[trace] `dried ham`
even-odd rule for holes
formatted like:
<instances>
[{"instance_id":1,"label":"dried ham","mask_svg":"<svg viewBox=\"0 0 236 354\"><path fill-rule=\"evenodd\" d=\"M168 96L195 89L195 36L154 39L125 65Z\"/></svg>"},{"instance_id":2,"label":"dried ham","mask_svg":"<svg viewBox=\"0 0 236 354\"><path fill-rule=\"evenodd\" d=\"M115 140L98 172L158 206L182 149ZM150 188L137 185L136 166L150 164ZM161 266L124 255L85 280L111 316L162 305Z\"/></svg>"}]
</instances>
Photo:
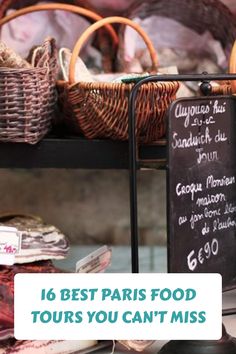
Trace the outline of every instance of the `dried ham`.
<instances>
[{"instance_id":1,"label":"dried ham","mask_svg":"<svg viewBox=\"0 0 236 354\"><path fill-rule=\"evenodd\" d=\"M16 341L15 339L11 338L10 339L1 341L0 344L0 354L6 353L6 351L9 347L14 345Z\"/></svg>"},{"instance_id":2,"label":"dried ham","mask_svg":"<svg viewBox=\"0 0 236 354\"><path fill-rule=\"evenodd\" d=\"M10 337L13 335L14 321L14 275L18 273L58 273L62 271L53 265L51 261L41 261L37 262L20 265L6 266L0 266L0 339L5 339Z\"/></svg>"},{"instance_id":3,"label":"dried ham","mask_svg":"<svg viewBox=\"0 0 236 354\"><path fill-rule=\"evenodd\" d=\"M1 326L0 327L0 342L6 339L10 338L14 336L14 329L12 328L5 328ZM1 354L1 350L0 353Z\"/></svg>"},{"instance_id":4,"label":"dried ham","mask_svg":"<svg viewBox=\"0 0 236 354\"><path fill-rule=\"evenodd\" d=\"M25 354L62 354L79 353L81 350L92 347L97 344L97 341L88 340L84 341L78 340L64 341L60 340L54 341L17 341L9 340L4 342L0 343L0 354L12 354L16 353Z\"/></svg>"},{"instance_id":5,"label":"dried ham","mask_svg":"<svg viewBox=\"0 0 236 354\"><path fill-rule=\"evenodd\" d=\"M67 240L65 236L54 226L50 225L46 225L40 218L28 216L14 216L12 217L6 217L4 221L2 218L0 225L15 227L22 232L22 241L20 253L15 255L15 263L26 263L38 261L42 260L55 259L62 259L66 257L68 253L69 249L69 245Z\"/></svg>"}]
</instances>

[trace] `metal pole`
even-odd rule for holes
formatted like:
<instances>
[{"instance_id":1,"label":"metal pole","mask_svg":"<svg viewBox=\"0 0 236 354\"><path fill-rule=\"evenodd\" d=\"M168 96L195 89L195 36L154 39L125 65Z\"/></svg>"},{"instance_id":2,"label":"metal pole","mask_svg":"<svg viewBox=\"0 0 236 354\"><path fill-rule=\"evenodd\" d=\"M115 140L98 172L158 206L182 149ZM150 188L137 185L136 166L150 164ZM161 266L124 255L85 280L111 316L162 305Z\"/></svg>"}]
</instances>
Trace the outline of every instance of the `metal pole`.
<instances>
[{"instance_id":1,"label":"metal pole","mask_svg":"<svg viewBox=\"0 0 236 354\"><path fill-rule=\"evenodd\" d=\"M223 309L222 312L222 316L227 316L236 315L236 308L230 308L228 309Z\"/></svg>"}]
</instances>

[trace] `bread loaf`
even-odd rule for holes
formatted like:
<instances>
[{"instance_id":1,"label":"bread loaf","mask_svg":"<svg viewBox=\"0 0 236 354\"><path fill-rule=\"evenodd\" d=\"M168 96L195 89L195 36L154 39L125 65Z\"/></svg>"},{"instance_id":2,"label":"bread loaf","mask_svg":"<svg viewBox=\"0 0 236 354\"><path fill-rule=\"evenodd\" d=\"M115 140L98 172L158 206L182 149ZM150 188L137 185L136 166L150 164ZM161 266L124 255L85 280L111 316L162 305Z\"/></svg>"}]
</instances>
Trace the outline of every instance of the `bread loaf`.
<instances>
[{"instance_id":1,"label":"bread loaf","mask_svg":"<svg viewBox=\"0 0 236 354\"><path fill-rule=\"evenodd\" d=\"M7 46L4 42L0 41L0 67L15 68L30 68L32 67L29 63L16 53L11 48L7 47Z\"/></svg>"}]
</instances>

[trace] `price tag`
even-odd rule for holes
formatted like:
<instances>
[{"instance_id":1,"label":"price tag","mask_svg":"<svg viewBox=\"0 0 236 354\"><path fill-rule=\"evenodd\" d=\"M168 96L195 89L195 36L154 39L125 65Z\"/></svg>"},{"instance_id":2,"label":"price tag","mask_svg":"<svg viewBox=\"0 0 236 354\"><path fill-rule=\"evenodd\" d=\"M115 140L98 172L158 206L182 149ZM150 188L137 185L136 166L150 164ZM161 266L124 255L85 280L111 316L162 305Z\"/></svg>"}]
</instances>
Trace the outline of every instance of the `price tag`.
<instances>
[{"instance_id":1,"label":"price tag","mask_svg":"<svg viewBox=\"0 0 236 354\"><path fill-rule=\"evenodd\" d=\"M111 259L112 251L108 246L103 246L76 263L76 272L79 273L100 273L105 271L111 263Z\"/></svg>"},{"instance_id":2,"label":"price tag","mask_svg":"<svg viewBox=\"0 0 236 354\"><path fill-rule=\"evenodd\" d=\"M12 227L0 226L0 264L3 265L13 265L15 260L15 254L18 254L21 248L21 232L19 232L16 228Z\"/></svg>"}]
</instances>

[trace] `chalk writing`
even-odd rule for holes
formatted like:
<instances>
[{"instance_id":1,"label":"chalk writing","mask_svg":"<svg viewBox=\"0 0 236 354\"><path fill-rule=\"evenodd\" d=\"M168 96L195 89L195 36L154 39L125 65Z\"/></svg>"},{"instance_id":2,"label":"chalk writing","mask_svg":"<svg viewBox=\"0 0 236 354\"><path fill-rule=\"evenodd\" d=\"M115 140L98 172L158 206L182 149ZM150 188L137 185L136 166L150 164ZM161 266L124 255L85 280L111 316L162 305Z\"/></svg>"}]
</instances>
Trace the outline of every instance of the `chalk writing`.
<instances>
[{"instance_id":1,"label":"chalk writing","mask_svg":"<svg viewBox=\"0 0 236 354\"><path fill-rule=\"evenodd\" d=\"M180 216L178 220L178 224L181 225L187 222L187 220L188 220L186 216Z\"/></svg>"},{"instance_id":2,"label":"chalk writing","mask_svg":"<svg viewBox=\"0 0 236 354\"><path fill-rule=\"evenodd\" d=\"M192 123L191 126L196 126L201 127L203 125L207 125L214 124L215 122L214 118L212 117L214 116L210 116L210 117L205 119L204 121L204 119L194 118Z\"/></svg>"},{"instance_id":3,"label":"chalk writing","mask_svg":"<svg viewBox=\"0 0 236 354\"><path fill-rule=\"evenodd\" d=\"M209 175L206 180L206 187L207 189L212 188L227 186L228 186L235 183L235 176L230 176L228 177L224 176L221 178L216 178L212 175Z\"/></svg>"},{"instance_id":4,"label":"chalk writing","mask_svg":"<svg viewBox=\"0 0 236 354\"><path fill-rule=\"evenodd\" d=\"M180 183L178 183L176 187L176 193L179 197L180 196L184 194L191 194L191 200L194 200L194 196L198 191L202 191L202 184L200 183L196 183L198 184L193 183L190 185L183 185Z\"/></svg>"},{"instance_id":5,"label":"chalk writing","mask_svg":"<svg viewBox=\"0 0 236 354\"><path fill-rule=\"evenodd\" d=\"M203 264L206 260L212 258L210 257L215 256L218 254L219 248L219 244L217 240L217 239L214 238L211 242L207 242L198 250L197 251L193 250L188 254L187 258L187 262L189 270L194 271L199 264Z\"/></svg>"},{"instance_id":6,"label":"chalk writing","mask_svg":"<svg viewBox=\"0 0 236 354\"><path fill-rule=\"evenodd\" d=\"M191 147L193 147L201 145L210 144L212 141L212 137L211 137L209 132L209 128L207 126L204 131L203 133L197 133L197 135L195 135L191 132L189 132L188 137L180 138L179 137L177 132L175 132L173 133L173 137L172 148L175 149L179 148L183 149Z\"/></svg>"},{"instance_id":7,"label":"chalk writing","mask_svg":"<svg viewBox=\"0 0 236 354\"><path fill-rule=\"evenodd\" d=\"M197 154L198 152L197 163L200 164L201 162L205 162L216 161L218 160L218 155L217 151L205 152L202 151L205 149L201 148L197 148L199 149L196 149Z\"/></svg>"},{"instance_id":8,"label":"chalk writing","mask_svg":"<svg viewBox=\"0 0 236 354\"><path fill-rule=\"evenodd\" d=\"M218 204L219 202L226 201L226 198L224 193L218 193L216 194L207 194L207 196L203 197L201 197L197 198L196 204L198 207L211 205L212 204Z\"/></svg>"},{"instance_id":9,"label":"chalk writing","mask_svg":"<svg viewBox=\"0 0 236 354\"><path fill-rule=\"evenodd\" d=\"M235 282L236 276L236 240L235 236L236 228L236 129L235 117L236 113L236 98L218 97L210 97L208 98L184 99L174 102L170 110L169 130L168 134L169 142L169 159L168 163L169 173L169 192L168 196L170 205L168 218L169 222L169 243L170 271L175 272L214 271L223 275L223 285L228 285L231 281Z\"/></svg>"}]
</instances>

